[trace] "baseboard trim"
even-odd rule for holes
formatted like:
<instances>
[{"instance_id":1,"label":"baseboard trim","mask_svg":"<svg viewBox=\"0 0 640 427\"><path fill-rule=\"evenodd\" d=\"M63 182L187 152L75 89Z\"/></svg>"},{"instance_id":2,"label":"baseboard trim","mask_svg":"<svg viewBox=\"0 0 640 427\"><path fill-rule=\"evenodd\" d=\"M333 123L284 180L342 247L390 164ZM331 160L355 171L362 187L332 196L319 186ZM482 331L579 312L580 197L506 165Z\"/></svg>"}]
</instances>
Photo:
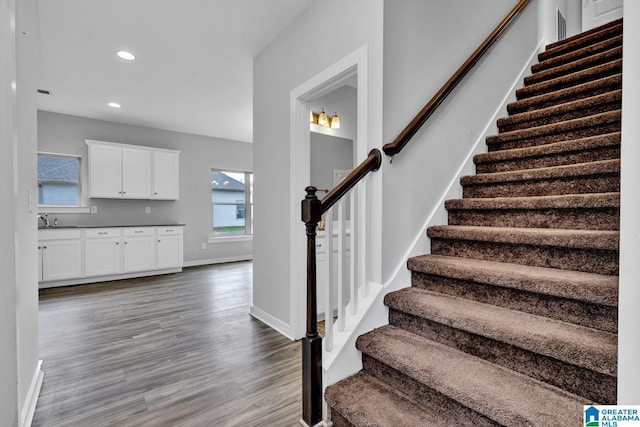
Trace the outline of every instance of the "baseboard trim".
<instances>
[{"instance_id":1,"label":"baseboard trim","mask_svg":"<svg viewBox=\"0 0 640 427\"><path fill-rule=\"evenodd\" d=\"M291 327L287 324L282 321L258 308L251 304L249 314L256 319L264 323L268 326L275 330L289 339L294 340L294 338L291 332Z\"/></svg>"},{"instance_id":2,"label":"baseboard trim","mask_svg":"<svg viewBox=\"0 0 640 427\"><path fill-rule=\"evenodd\" d=\"M39 360L35 371L23 406L21 411L20 422L20 427L31 427L32 422L44 377L44 371L41 370L43 360Z\"/></svg>"},{"instance_id":3,"label":"baseboard trim","mask_svg":"<svg viewBox=\"0 0 640 427\"><path fill-rule=\"evenodd\" d=\"M191 267L205 265L226 263L244 261L249 261L253 260L253 255L244 255L240 256L221 258L206 259L187 261L184 262L184 267Z\"/></svg>"},{"instance_id":4,"label":"baseboard trim","mask_svg":"<svg viewBox=\"0 0 640 427\"><path fill-rule=\"evenodd\" d=\"M46 282L39 282L39 289L73 285L94 283L143 277L177 273L182 271L182 267L177 267L175 268L171 268L145 271L119 274L114 275L85 277L74 279L56 281Z\"/></svg>"}]
</instances>

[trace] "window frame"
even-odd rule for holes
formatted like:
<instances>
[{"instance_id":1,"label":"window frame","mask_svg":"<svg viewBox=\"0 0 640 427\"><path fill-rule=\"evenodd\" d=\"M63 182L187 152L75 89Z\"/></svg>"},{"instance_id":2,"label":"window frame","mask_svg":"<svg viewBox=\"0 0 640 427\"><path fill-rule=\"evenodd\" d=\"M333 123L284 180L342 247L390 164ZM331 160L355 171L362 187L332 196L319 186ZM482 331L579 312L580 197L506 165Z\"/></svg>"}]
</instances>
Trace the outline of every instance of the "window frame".
<instances>
[{"instance_id":1,"label":"window frame","mask_svg":"<svg viewBox=\"0 0 640 427\"><path fill-rule=\"evenodd\" d=\"M37 151L37 159L41 156L54 157L77 160L78 170L77 169L78 181L42 180L41 180L36 176L37 193L36 197L37 201L37 211L40 213L89 213L91 208L84 205L83 190L83 176L82 172L83 164L83 157L79 155L60 153ZM77 182L77 188L78 192L77 196L78 204L74 205L54 205L40 204L40 186L42 182L62 182L66 183L73 182ZM36 175L39 173L36 170Z\"/></svg>"},{"instance_id":2,"label":"window frame","mask_svg":"<svg viewBox=\"0 0 640 427\"><path fill-rule=\"evenodd\" d=\"M244 220L245 234L222 236L213 234L214 209L214 205L221 205L238 206L240 202L214 202L213 193L212 188L210 193L211 203L211 233L208 239L208 243L215 243L239 241L248 241L253 239L253 208L253 204L251 195L251 191L253 179L253 172L249 171L215 168L211 168L210 177L213 172L227 173L244 174L244 207L245 215Z\"/></svg>"}]
</instances>

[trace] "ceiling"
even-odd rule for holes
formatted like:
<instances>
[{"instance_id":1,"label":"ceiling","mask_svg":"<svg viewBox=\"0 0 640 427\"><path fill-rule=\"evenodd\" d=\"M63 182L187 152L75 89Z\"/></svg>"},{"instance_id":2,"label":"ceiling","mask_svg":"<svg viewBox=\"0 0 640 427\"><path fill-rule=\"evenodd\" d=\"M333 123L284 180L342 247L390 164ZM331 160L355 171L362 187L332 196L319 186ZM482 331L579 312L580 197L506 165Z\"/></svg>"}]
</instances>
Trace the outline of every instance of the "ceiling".
<instances>
[{"instance_id":1,"label":"ceiling","mask_svg":"<svg viewBox=\"0 0 640 427\"><path fill-rule=\"evenodd\" d=\"M38 109L98 119L248 142L253 140L252 118L253 58L258 54L311 4L310 0L40 0L40 69L38 88L51 91L50 95L38 94ZM127 50L136 55L135 61L126 61L116 57L116 50ZM122 107L118 110L107 106L107 102L118 102Z\"/></svg>"}]
</instances>

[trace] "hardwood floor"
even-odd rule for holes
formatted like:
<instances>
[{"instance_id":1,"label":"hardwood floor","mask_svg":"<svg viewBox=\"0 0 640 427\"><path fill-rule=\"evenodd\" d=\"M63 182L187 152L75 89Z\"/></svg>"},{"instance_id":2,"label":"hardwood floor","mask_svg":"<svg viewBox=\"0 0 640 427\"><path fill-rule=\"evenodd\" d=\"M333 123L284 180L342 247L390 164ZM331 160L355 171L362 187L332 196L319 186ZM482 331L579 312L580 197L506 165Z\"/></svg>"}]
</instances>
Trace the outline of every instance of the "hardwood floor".
<instances>
[{"instance_id":1,"label":"hardwood floor","mask_svg":"<svg viewBox=\"0 0 640 427\"><path fill-rule=\"evenodd\" d=\"M191 268L177 274L44 290L40 294L40 358L44 360L45 378L32 426L295 426L301 417L301 382L300 343L291 341L248 315L251 298L252 263L246 262Z\"/></svg>"}]
</instances>

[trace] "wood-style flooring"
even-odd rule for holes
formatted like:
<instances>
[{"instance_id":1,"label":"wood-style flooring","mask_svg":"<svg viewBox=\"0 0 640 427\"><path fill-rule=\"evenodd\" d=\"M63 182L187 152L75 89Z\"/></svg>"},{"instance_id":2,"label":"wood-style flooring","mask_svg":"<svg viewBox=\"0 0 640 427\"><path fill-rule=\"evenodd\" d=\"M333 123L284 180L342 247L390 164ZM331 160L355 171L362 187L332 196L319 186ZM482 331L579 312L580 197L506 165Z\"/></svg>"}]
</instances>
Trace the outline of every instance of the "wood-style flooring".
<instances>
[{"instance_id":1,"label":"wood-style flooring","mask_svg":"<svg viewBox=\"0 0 640 427\"><path fill-rule=\"evenodd\" d=\"M245 262L212 266L188 268L178 274L42 290L40 294L40 351L45 377L32 426L296 426L301 416L301 382L300 343L291 341L248 315L252 289L252 263Z\"/></svg>"}]
</instances>

